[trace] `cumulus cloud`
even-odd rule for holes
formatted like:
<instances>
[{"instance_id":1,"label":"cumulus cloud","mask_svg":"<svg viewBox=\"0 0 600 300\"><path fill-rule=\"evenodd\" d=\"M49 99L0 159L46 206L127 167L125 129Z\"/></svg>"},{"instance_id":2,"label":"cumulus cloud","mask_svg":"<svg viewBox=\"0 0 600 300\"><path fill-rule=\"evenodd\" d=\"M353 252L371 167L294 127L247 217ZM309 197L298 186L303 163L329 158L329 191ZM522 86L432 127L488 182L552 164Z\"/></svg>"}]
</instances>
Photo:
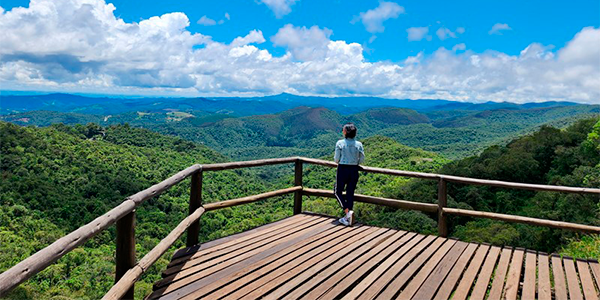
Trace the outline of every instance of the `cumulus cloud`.
<instances>
[{"instance_id":1,"label":"cumulus cloud","mask_svg":"<svg viewBox=\"0 0 600 300\"><path fill-rule=\"evenodd\" d=\"M488 34L493 35L502 35L502 31L511 30L513 29L507 24L505 23L497 23L495 24L494 24Z\"/></svg>"},{"instance_id":2,"label":"cumulus cloud","mask_svg":"<svg viewBox=\"0 0 600 300\"><path fill-rule=\"evenodd\" d=\"M115 7L101 0L36 0L27 7L3 12L0 16L0 84L5 88L128 94L213 95L260 95L284 92L312 95L366 95L410 99L428 98L467 101L511 101L515 102L557 100L566 100L590 103L600 103L600 28L585 27L561 49L533 42L516 56L494 51L473 52L460 43L451 49L441 48L431 54L420 53L399 63L370 61L364 59L365 48L357 43L333 39L331 30L314 26L309 28L286 25L270 38L273 43L287 49L286 54L277 57L260 46L266 41L261 31L255 30L228 43L216 42L209 36L188 32L189 20L184 13L170 13L129 24L113 14Z\"/></svg>"},{"instance_id":3,"label":"cumulus cloud","mask_svg":"<svg viewBox=\"0 0 600 300\"><path fill-rule=\"evenodd\" d=\"M372 9L365 12L361 12L359 16L355 17L352 21L352 23L359 21L361 21L365 27L366 30L371 33L383 32L385 28L383 25L383 22L389 19L397 18L401 14L405 12L404 8L396 3L392 2L381 1L378 7Z\"/></svg>"},{"instance_id":4,"label":"cumulus cloud","mask_svg":"<svg viewBox=\"0 0 600 300\"><path fill-rule=\"evenodd\" d=\"M461 44L458 44L454 46L453 45L452 51L462 51L466 50L466 45L463 43L459 43Z\"/></svg>"},{"instance_id":5,"label":"cumulus cloud","mask_svg":"<svg viewBox=\"0 0 600 300\"><path fill-rule=\"evenodd\" d=\"M462 27L458 27L455 32L454 32L447 28L443 27L440 27L436 32L436 34L440 40L444 40L450 38L457 38L457 33L460 34L464 33L465 31L466 30Z\"/></svg>"},{"instance_id":6,"label":"cumulus cloud","mask_svg":"<svg viewBox=\"0 0 600 300\"><path fill-rule=\"evenodd\" d=\"M218 21L214 20L210 18L205 15L200 18L197 22L197 24L203 25L206 26L213 26L218 24L220 25L225 23L226 21L230 20L230 15L227 13L226 12L224 16L225 18Z\"/></svg>"},{"instance_id":7,"label":"cumulus cloud","mask_svg":"<svg viewBox=\"0 0 600 300\"><path fill-rule=\"evenodd\" d=\"M408 41L420 41L424 39L428 40L429 41L430 41L432 36L428 35L429 29L429 27L411 27L406 30L408 34Z\"/></svg>"},{"instance_id":8,"label":"cumulus cloud","mask_svg":"<svg viewBox=\"0 0 600 300\"><path fill-rule=\"evenodd\" d=\"M249 34L243 37L239 37L235 38L231 44L231 46L236 47L247 45L252 43L256 43L260 44L265 42L264 35L263 37L262 31L258 30L252 30Z\"/></svg>"},{"instance_id":9,"label":"cumulus cloud","mask_svg":"<svg viewBox=\"0 0 600 300\"><path fill-rule=\"evenodd\" d=\"M304 61L321 59L325 57L327 51L327 47L330 41L329 37L333 32L327 28L321 29L317 26L312 26L311 28L301 27L295 27L291 24L287 24L277 32L277 34L271 38L271 40L275 46L282 46L287 48L291 53L294 58Z\"/></svg>"},{"instance_id":10,"label":"cumulus cloud","mask_svg":"<svg viewBox=\"0 0 600 300\"><path fill-rule=\"evenodd\" d=\"M197 25L198 24L206 26L212 26L217 24L218 23L214 20L209 18L205 15L204 15L197 21Z\"/></svg>"},{"instance_id":11,"label":"cumulus cloud","mask_svg":"<svg viewBox=\"0 0 600 300\"><path fill-rule=\"evenodd\" d=\"M299 0L259 0L260 2L264 4L271 10L272 10L276 17L277 18L281 18L291 12L291 6L296 2Z\"/></svg>"}]
</instances>

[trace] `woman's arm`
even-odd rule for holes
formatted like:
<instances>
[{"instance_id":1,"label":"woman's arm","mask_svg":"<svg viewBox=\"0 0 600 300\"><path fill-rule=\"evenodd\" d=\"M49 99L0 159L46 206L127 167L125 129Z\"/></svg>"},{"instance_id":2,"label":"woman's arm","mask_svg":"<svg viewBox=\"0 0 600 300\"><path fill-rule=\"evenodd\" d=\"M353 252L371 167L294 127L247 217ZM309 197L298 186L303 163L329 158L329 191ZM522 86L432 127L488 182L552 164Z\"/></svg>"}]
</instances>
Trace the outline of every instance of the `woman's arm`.
<instances>
[{"instance_id":1,"label":"woman's arm","mask_svg":"<svg viewBox=\"0 0 600 300\"><path fill-rule=\"evenodd\" d=\"M340 146L339 148L337 142L335 148L334 161L335 163L339 163L339 162L341 158L341 151Z\"/></svg>"},{"instance_id":2,"label":"woman's arm","mask_svg":"<svg viewBox=\"0 0 600 300\"><path fill-rule=\"evenodd\" d=\"M364 150L362 145L360 145L359 148L359 156L358 163L361 164L364 162L365 157Z\"/></svg>"}]
</instances>

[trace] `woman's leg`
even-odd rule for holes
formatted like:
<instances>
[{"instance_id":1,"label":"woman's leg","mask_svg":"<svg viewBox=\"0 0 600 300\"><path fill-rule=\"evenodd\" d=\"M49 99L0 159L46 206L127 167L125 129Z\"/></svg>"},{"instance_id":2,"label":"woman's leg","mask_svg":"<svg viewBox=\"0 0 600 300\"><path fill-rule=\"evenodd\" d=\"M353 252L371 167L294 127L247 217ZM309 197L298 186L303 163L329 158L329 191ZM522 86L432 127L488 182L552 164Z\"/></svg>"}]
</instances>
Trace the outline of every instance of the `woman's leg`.
<instances>
[{"instance_id":1,"label":"woman's leg","mask_svg":"<svg viewBox=\"0 0 600 300\"><path fill-rule=\"evenodd\" d=\"M338 166L336 174L336 181L334 185L334 193L336 198L342 209L346 211L346 209L348 209L346 197L343 195L343 191L348 179L347 172L344 167L340 166Z\"/></svg>"},{"instance_id":2,"label":"woman's leg","mask_svg":"<svg viewBox=\"0 0 600 300\"><path fill-rule=\"evenodd\" d=\"M358 166L355 167L355 169L353 165L353 167L349 173L348 180L346 188L346 201L347 207L349 210L353 210L354 194L357 184L359 177Z\"/></svg>"}]
</instances>

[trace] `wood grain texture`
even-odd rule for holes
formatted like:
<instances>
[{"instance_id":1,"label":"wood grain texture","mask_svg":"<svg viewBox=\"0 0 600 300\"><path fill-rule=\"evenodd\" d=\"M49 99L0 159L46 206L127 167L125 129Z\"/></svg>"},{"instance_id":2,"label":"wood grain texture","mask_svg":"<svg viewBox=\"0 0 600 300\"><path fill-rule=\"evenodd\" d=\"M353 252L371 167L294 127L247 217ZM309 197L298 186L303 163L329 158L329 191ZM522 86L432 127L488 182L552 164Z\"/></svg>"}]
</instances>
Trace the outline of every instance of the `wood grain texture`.
<instances>
[{"instance_id":1,"label":"wood grain texture","mask_svg":"<svg viewBox=\"0 0 600 300\"><path fill-rule=\"evenodd\" d=\"M471 294L471 300L482 300L486 294L491 276L496 264L498 257L500 253L500 248L496 247L492 247L489 251L481 270L477 277L477 281L475 285ZM465 292L468 294L468 291Z\"/></svg>"},{"instance_id":2,"label":"wood grain texture","mask_svg":"<svg viewBox=\"0 0 600 300\"><path fill-rule=\"evenodd\" d=\"M567 300L568 298L567 291L567 287L564 270L562 264L561 258L557 255L552 255L552 266L554 282L555 296L555 300Z\"/></svg>"},{"instance_id":3,"label":"wood grain texture","mask_svg":"<svg viewBox=\"0 0 600 300\"><path fill-rule=\"evenodd\" d=\"M565 270L566 278L569 294L569 298L572 300L583 300L583 296L582 294L578 276L575 266L575 263L573 259L568 257L563 257L563 265Z\"/></svg>"},{"instance_id":4,"label":"wood grain texture","mask_svg":"<svg viewBox=\"0 0 600 300\"><path fill-rule=\"evenodd\" d=\"M394 235L384 241L367 253L356 260L345 266L338 272L323 282L309 293L303 296L301 299L311 300L312 299L331 299L340 298L342 292L354 285L362 277L374 268L378 262L395 250L413 238L417 234L403 231L396 231Z\"/></svg>"},{"instance_id":5,"label":"wood grain texture","mask_svg":"<svg viewBox=\"0 0 600 300\"><path fill-rule=\"evenodd\" d=\"M448 214L471 217L485 218L490 219L516 223L520 223L539 226L584 232L595 233L600 233L600 227L566 222L547 220L543 219L519 216L487 212L453 208L443 208L444 212Z\"/></svg>"},{"instance_id":6,"label":"wood grain texture","mask_svg":"<svg viewBox=\"0 0 600 300\"><path fill-rule=\"evenodd\" d=\"M502 297L504 285L505 285L505 281L512 253L513 252L511 248L506 248L506 247L502 249L500 259L496 268L493 279L488 298L486 299L493 300L498 300Z\"/></svg>"},{"instance_id":7,"label":"wood grain texture","mask_svg":"<svg viewBox=\"0 0 600 300\"><path fill-rule=\"evenodd\" d=\"M549 256L545 253L539 253L538 256L538 300L552 300L552 292L550 280Z\"/></svg>"},{"instance_id":8,"label":"wood grain texture","mask_svg":"<svg viewBox=\"0 0 600 300\"><path fill-rule=\"evenodd\" d=\"M523 287L521 295L521 299L535 299L536 293L536 276L537 256L535 252L531 251L527 251L525 255L525 266Z\"/></svg>"},{"instance_id":9,"label":"wood grain texture","mask_svg":"<svg viewBox=\"0 0 600 300\"><path fill-rule=\"evenodd\" d=\"M234 288L229 290L222 290L215 294L211 295L207 299L228 295L223 299L238 299L249 294L251 294L247 297L251 297L253 292L256 295L261 295L274 288L279 284L290 278L290 272L298 272L302 269L302 265L311 266L322 260L325 254L328 249L335 249L330 251L337 251L348 245L365 234L365 230L370 228L367 226L362 226L361 228L353 229L339 239L332 240L331 242L320 244L317 248L302 254L296 259L288 261L283 261L273 269L267 269L263 274L267 274L256 278L250 278L249 284L245 285L243 289L236 289L248 282L242 282ZM263 289L258 292L257 289Z\"/></svg>"},{"instance_id":10,"label":"wood grain texture","mask_svg":"<svg viewBox=\"0 0 600 300\"><path fill-rule=\"evenodd\" d=\"M115 285L124 276L126 272L136 264L135 233L135 211L133 211L117 221L116 255L115 256L116 267L115 276ZM133 281L129 288L120 298L133 299L134 295L134 288Z\"/></svg>"},{"instance_id":11,"label":"wood grain texture","mask_svg":"<svg viewBox=\"0 0 600 300\"><path fill-rule=\"evenodd\" d=\"M426 237L422 235L414 235L407 243L400 245L400 247L391 248L387 251L383 253L382 261L379 265L357 284L354 287L351 291L345 294L343 298L344 300L355 299L375 282L383 274L405 254L418 244L421 245L427 245L436 238L430 235L425 241L422 240ZM369 288L372 290L377 288L376 286ZM417 246L421 248L425 246Z\"/></svg>"},{"instance_id":12,"label":"wood grain texture","mask_svg":"<svg viewBox=\"0 0 600 300\"><path fill-rule=\"evenodd\" d=\"M457 242L442 258L442 254L434 256L422 270L413 279L406 289L399 295L398 299L432 299L445 278L468 245L468 243L462 242ZM420 285L414 283L422 280L422 284L414 292L409 288L413 286L417 287ZM428 266L436 264L435 269L431 270ZM421 280L418 278L422 275L428 278ZM438 264L434 261L438 259Z\"/></svg>"},{"instance_id":13,"label":"wood grain texture","mask_svg":"<svg viewBox=\"0 0 600 300\"><path fill-rule=\"evenodd\" d=\"M316 219L318 220L301 225L282 233L261 241L260 243L247 249L240 249L193 266L171 275L164 278L155 284L157 290L152 294L157 295L164 295L169 293L192 282L251 257L287 241L293 240L311 230L313 226L321 226L325 225L325 220Z\"/></svg>"},{"instance_id":14,"label":"wood grain texture","mask_svg":"<svg viewBox=\"0 0 600 300\"><path fill-rule=\"evenodd\" d=\"M516 300L518 294L520 283L521 274L522 272L523 260L525 252L524 249L516 249L513 253L510 266L508 272L506 282L504 289L504 299L509 300Z\"/></svg>"},{"instance_id":15,"label":"wood grain texture","mask_svg":"<svg viewBox=\"0 0 600 300\"><path fill-rule=\"evenodd\" d=\"M293 246L246 267L240 266L240 270L235 273L217 280L197 290L182 299L197 299L205 297L210 298L219 298L231 293L253 281L260 280L268 275L279 272L283 273L304 262L315 254L324 250L340 242L351 235L367 228L361 228L357 231L357 227L347 228L340 228L332 225L329 229ZM245 290L250 289L247 286Z\"/></svg>"},{"instance_id":16,"label":"wood grain texture","mask_svg":"<svg viewBox=\"0 0 600 300\"><path fill-rule=\"evenodd\" d=\"M243 260L238 257L221 264L202 271L197 278L182 279L188 282L166 293L158 290L151 294L149 298L154 298L158 297L166 300L182 298L192 293L202 287L207 285L219 278L224 277L239 271L238 266L239 263L248 260L250 265L277 253L287 248L303 241L328 229L331 227L331 223L326 220L324 222L297 232L277 241L277 243L266 246L254 255L247 257Z\"/></svg>"},{"instance_id":17,"label":"wood grain texture","mask_svg":"<svg viewBox=\"0 0 600 300\"><path fill-rule=\"evenodd\" d=\"M579 274L581 281L582 289L586 300L598 300L598 295L594 286L594 284L587 261L579 260L576 260L577 270Z\"/></svg>"},{"instance_id":18,"label":"wood grain texture","mask_svg":"<svg viewBox=\"0 0 600 300\"><path fill-rule=\"evenodd\" d=\"M478 254L481 258L480 262L483 261L483 258L488 249L484 250L479 245L471 242L462 254L444 281L439 288L433 299L440 300L445 299L449 299L452 292L455 288L459 279L464 272L465 276L468 272L464 270L467 266L474 254L477 256L473 260L478 259ZM479 248L483 252L482 256L479 251L475 254L477 249Z\"/></svg>"},{"instance_id":19,"label":"wood grain texture","mask_svg":"<svg viewBox=\"0 0 600 300\"><path fill-rule=\"evenodd\" d=\"M434 180L438 180L442 178L447 181L466 184L492 186L497 187L541 191L550 191L570 193L576 193L600 195L600 189L596 188L586 188L562 186L558 186L531 184L480 179L447 175L436 174L432 173L415 172L371 167L361 165L360 170L364 172L384 174L399 176L419 178ZM303 162L336 168L337 164L331 161L301 157L300 158Z\"/></svg>"},{"instance_id":20,"label":"wood grain texture","mask_svg":"<svg viewBox=\"0 0 600 300\"><path fill-rule=\"evenodd\" d=\"M468 267L458 285L452 299L461 300L467 299L475 278L476 278L483 263L487 256L490 249L490 245L481 245L478 249L475 255L471 261ZM436 299L446 299L449 298L444 296L438 297L436 296ZM449 295L452 291L447 291L446 294Z\"/></svg>"},{"instance_id":21,"label":"wood grain texture","mask_svg":"<svg viewBox=\"0 0 600 300\"><path fill-rule=\"evenodd\" d=\"M420 278L413 284L411 284L410 280L419 269L423 266L429 268L437 263L435 255L442 256L456 243L456 240L450 240L439 238L437 239L441 242L438 245L435 241L431 246L426 249L409 264L406 269L401 272L375 299L390 299L400 292L405 285L408 285L406 289L411 293L416 290L421 283L425 275L418 274ZM427 263L432 256L434 255L431 265Z\"/></svg>"}]
</instances>

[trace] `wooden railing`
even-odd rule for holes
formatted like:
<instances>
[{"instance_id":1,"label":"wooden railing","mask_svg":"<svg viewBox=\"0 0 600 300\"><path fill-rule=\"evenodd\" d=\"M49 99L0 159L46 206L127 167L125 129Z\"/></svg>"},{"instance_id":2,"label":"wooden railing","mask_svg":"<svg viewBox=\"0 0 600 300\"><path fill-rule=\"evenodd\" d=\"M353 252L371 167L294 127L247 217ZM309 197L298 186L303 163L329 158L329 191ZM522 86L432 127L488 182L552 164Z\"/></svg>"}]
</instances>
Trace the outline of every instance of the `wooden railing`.
<instances>
[{"instance_id":1,"label":"wooden railing","mask_svg":"<svg viewBox=\"0 0 600 300\"><path fill-rule=\"evenodd\" d=\"M0 297L4 296L12 289L47 267L66 254L115 223L117 228L115 284L103 298L108 299L133 298L134 284L172 245L187 230L186 246L190 247L198 244L200 227L199 220L204 212L253 202L277 196L294 193L293 214L302 212L302 195L334 198L334 191L308 188L303 187L303 163L334 167L338 164L329 161L300 157L283 158L201 165L194 165L149 188L130 196L119 205L98 218L63 237L14 266L0 275ZM438 234L444 237L448 236L447 215L454 215L484 218L593 233L600 233L600 227L519 216L452 208L447 207L447 182L466 184L530 190L600 195L600 189L529 184L469 178L438 174L406 171L360 166L361 171L366 172L434 180L438 182L438 204L433 204L361 195L355 195L355 201L405 209L415 210L438 214ZM202 204L202 194L203 172L282 164L295 163L295 175L293 187L216 203ZM136 264L135 239L135 208L145 201L159 195L191 175L191 185L189 207L189 215L165 238L141 259Z\"/></svg>"}]
</instances>

